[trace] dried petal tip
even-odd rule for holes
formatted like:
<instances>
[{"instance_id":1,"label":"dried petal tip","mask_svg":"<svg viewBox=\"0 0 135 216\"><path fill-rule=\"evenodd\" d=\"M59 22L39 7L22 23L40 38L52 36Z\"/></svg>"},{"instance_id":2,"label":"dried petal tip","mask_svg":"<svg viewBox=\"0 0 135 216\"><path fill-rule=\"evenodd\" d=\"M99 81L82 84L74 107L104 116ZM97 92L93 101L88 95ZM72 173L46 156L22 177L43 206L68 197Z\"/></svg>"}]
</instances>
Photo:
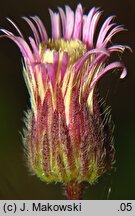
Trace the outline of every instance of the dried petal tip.
<instances>
[{"instance_id":1,"label":"dried petal tip","mask_svg":"<svg viewBox=\"0 0 135 216\"><path fill-rule=\"evenodd\" d=\"M98 9L94 7L89 11L88 15L84 14L80 3L74 12L69 6L65 6L65 11L60 7L56 13L49 9L52 29L52 35L50 39L40 18L36 16L28 18L22 17L30 27L33 33L33 37L29 36L29 45L25 40L21 32L13 21L8 18L8 20L19 33L16 35L4 29L0 30L5 34L0 37L6 37L14 41L20 49L24 60L23 73L30 97L31 107L28 111L25 122L26 126L24 134L24 144L27 154L29 166L33 172L44 181L49 182L60 182L66 185L66 191L69 199L80 199L82 191L82 182L86 181L92 184L104 173L112 167L114 160L114 150L112 134L113 133L109 108L105 109L98 96L97 92L98 88L97 83L108 72L118 68L122 71L120 77L121 79L125 77L127 73L123 62L113 62L108 64L110 56L115 52L122 54L127 46L121 45L112 45L112 39L114 35L124 30L123 26L118 26L113 21L114 16L108 17L101 27L97 37L97 25L101 16L102 12Z\"/></svg>"}]
</instances>

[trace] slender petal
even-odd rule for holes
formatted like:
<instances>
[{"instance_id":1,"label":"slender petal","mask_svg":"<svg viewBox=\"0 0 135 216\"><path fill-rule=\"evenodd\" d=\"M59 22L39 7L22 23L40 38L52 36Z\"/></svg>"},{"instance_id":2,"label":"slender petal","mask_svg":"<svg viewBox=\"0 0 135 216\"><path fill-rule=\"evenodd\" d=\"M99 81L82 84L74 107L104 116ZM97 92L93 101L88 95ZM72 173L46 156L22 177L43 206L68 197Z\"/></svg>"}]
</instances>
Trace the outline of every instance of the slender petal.
<instances>
[{"instance_id":1,"label":"slender petal","mask_svg":"<svg viewBox=\"0 0 135 216\"><path fill-rule=\"evenodd\" d=\"M101 77L109 71L113 69L120 68L122 68L122 72L120 76L121 79L125 77L127 73L125 68L122 63L118 62L114 62L112 63L107 66L100 72L99 73L95 79L91 82L90 88L92 89L93 87Z\"/></svg>"},{"instance_id":2,"label":"slender petal","mask_svg":"<svg viewBox=\"0 0 135 216\"><path fill-rule=\"evenodd\" d=\"M104 47L106 47L108 43L109 41L110 43L110 41L114 35L118 33L119 32L123 31L125 29L121 26L116 26L116 27L111 30L111 31L105 39L102 45Z\"/></svg>"},{"instance_id":3,"label":"slender petal","mask_svg":"<svg viewBox=\"0 0 135 216\"><path fill-rule=\"evenodd\" d=\"M37 29L36 28L32 22L31 20L26 17L22 17L29 25L34 35L37 47L38 45L39 47L40 41L40 40Z\"/></svg>"},{"instance_id":4,"label":"slender petal","mask_svg":"<svg viewBox=\"0 0 135 216\"><path fill-rule=\"evenodd\" d=\"M52 38L57 39L59 39L61 36L60 21L60 17L58 13L53 13L53 12L50 8L49 10L51 19L52 29Z\"/></svg>"},{"instance_id":5,"label":"slender petal","mask_svg":"<svg viewBox=\"0 0 135 216\"><path fill-rule=\"evenodd\" d=\"M41 40L47 42L48 40L48 36L45 28L42 22L38 16L34 16L36 17L31 17L35 22L37 25L39 32L40 32Z\"/></svg>"},{"instance_id":6,"label":"slender petal","mask_svg":"<svg viewBox=\"0 0 135 216\"><path fill-rule=\"evenodd\" d=\"M61 79L62 81L66 72L67 66L68 68L69 58L67 53L64 53L62 58L61 67Z\"/></svg>"},{"instance_id":7,"label":"slender petal","mask_svg":"<svg viewBox=\"0 0 135 216\"><path fill-rule=\"evenodd\" d=\"M40 64L41 60L39 53L38 47L35 42L33 38L31 37L29 37L29 40L31 45L33 49L33 52L35 56L36 62L39 62Z\"/></svg>"},{"instance_id":8,"label":"slender petal","mask_svg":"<svg viewBox=\"0 0 135 216\"><path fill-rule=\"evenodd\" d=\"M114 18L116 16L111 16L109 17L108 17L102 26L100 31L98 37L96 45L97 49L98 48L102 47L102 44L105 39L106 36L108 32L115 24L115 23L110 24L110 23Z\"/></svg>"},{"instance_id":9,"label":"slender petal","mask_svg":"<svg viewBox=\"0 0 135 216\"><path fill-rule=\"evenodd\" d=\"M96 12L97 10L94 6L90 11L88 15L86 16L85 17L83 27L83 42L86 44L88 44L89 36L89 32L92 18Z\"/></svg>"},{"instance_id":10,"label":"slender petal","mask_svg":"<svg viewBox=\"0 0 135 216\"><path fill-rule=\"evenodd\" d=\"M73 32L74 28L74 13L69 6L67 6L65 7L66 13L66 17L65 30L64 39L67 40L71 39L72 37Z\"/></svg>"},{"instance_id":11,"label":"slender petal","mask_svg":"<svg viewBox=\"0 0 135 216\"><path fill-rule=\"evenodd\" d=\"M21 32L15 23L9 18L7 18L7 19L15 28L21 37L23 38L23 36Z\"/></svg>"},{"instance_id":12,"label":"slender petal","mask_svg":"<svg viewBox=\"0 0 135 216\"><path fill-rule=\"evenodd\" d=\"M66 21L66 17L64 12L62 8L58 7L59 13L61 18L62 24L63 36L65 35Z\"/></svg>"},{"instance_id":13,"label":"slender petal","mask_svg":"<svg viewBox=\"0 0 135 216\"><path fill-rule=\"evenodd\" d=\"M92 18L90 25L89 34L88 43L89 49L92 49L94 46L94 42L93 39L94 41L94 36L96 29L99 19L101 16L102 12L101 11L97 11Z\"/></svg>"},{"instance_id":14,"label":"slender petal","mask_svg":"<svg viewBox=\"0 0 135 216\"><path fill-rule=\"evenodd\" d=\"M73 39L81 39L82 30L83 18L83 13L82 6L79 4L76 10L75 15L75 22L74 26Z\"/></svg>"},{"instance_id":15,"label":"slender petal","mask_svg":"<svg viewBox=\"0 0 135 216\"><path fill-rule=\"evenodd\" d=\"M59 58L59 54L58 53L54 53L53 57L54 55L54 63L53 64L49 63L46 64L46 67L48 74L50 80L53 88L54 88L56 80L57 71Z\"/></svg>"},{"instance_id":16,"label":"slender petal","mask_svg":"<svg viewBox=\"0 0 135 216\"><path fill-rule=\"evenodd\" d=\"M85 62L90 56L90 55L94 54L103 53L103 54L108 56L109 54L107 50L103 49L94 49L89 51L77 61L74 66L76 71L77 71L82 67Z\"/></svg>"}]
</instances>

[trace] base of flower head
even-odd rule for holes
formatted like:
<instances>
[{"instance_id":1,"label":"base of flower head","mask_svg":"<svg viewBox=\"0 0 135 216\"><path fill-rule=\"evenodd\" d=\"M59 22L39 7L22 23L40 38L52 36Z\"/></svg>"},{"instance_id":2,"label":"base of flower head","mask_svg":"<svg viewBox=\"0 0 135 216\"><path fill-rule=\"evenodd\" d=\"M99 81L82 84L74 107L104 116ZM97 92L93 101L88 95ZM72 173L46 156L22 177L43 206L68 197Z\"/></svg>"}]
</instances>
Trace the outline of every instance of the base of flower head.
<instances>
[{"instance_id":1,"label":"base of flower head","mask_svg":"<svg viewBox=\"0 0 135 216\"><path fill-rule=\"evenodd\" d=\"M51 98L49 94L39 109L36 118L32 110L29 110L26 117L26 129L24 135L24 144L26 149L29 166L33 172L42 180L49 183L54 182L59 182L67 184L75 180L77 184L85 181L92 184L96 181L98 177L111 168L113 161L113 157L114 153L111 133L112 133L111 129L107 120L107 113L104 118L104 113L101 112L101 107L97 100L96 94L94 92L94 99L93 103L94 111L92 116L84 100L79 106L77 98L79 96L74 92L72 96L70 118L70 124L66 125L66 119L64 111L64 101L59 91L59 95L57 98L57 102L56 111L53 110Z\"/></svg>"},{"instance_id":2,"label":"base of flower head","mask_svg":"<svg viewBox=\"0 0 135 216\"><path fill-rule=\"evenodd\" d=\"M66 184L65 184L64 188L65 192L65 194L68 200L80 200L82 199L83 191L83 187L84 187L83 183L78 183L75 181L71 181L73 182L70 182Z\"/></svg>"}]
</instances>

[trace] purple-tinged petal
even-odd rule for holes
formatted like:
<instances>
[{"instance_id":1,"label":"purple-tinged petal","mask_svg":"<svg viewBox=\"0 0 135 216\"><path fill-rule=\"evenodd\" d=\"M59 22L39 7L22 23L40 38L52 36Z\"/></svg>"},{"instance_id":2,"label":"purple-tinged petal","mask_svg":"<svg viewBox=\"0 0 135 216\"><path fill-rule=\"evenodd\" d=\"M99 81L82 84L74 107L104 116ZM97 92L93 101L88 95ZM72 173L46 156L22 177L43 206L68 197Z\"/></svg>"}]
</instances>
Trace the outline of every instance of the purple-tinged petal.
<instances>
[{"instance_id":1,"label":"purple-tinged petal","mask_svg":"<svg viewBox=\"0 0 135 216\"><path fill-rule=\"evenodd\" d=\"M74 26L73 39L81 39L82 30L83 16L83 11L82 6L83 5L79 4L76 10L75 15L75 22Z\"/></svg>"},{"instance_id":2,"label":"purple-tinged petal","mask_svg":"<svg viewBox=\"0 0 135 216\"><path fill-rule=\"evenodd\" d=\"M61 36L60 21L60 17L58 13L53 13L53 12L50 8L49 10L51 19L52 29L52 38L55 39L59 39Z\"/></svg>"},{"instance_id":3,"label":"purple-tinged petal","mask_svg":"<svg viewBox=\"0 0 135 216\"><path fill-rule=\"evenodd\" d=\"M105 74L109 71L113 69L120 68L122 68L123 69L121 74L120 77L122 80L127 74L127 73L126 69L122 63L120 62L114 62L108 65L102 70L100 70L102 71L98 73L97 78L96 76L92 82L91 81L90 90L94 87L94 86L104 74Z\"/></svg>"},{"instance_id":4,"label":"purple-tinged petal","mask_svg":"<svg viewBox=\"0 0 135 216\"><path fill-rule=\"evenodd\" d=\"M88 44L89 32L91 21L94 14L95 14L97 10L94 6L90 11L87 17L85 14L83 17L84 18L83 29L83 42L87 45Z\"/></svg>"},{"instance_id":5,"label":"purple-tinged petal","mask_svg":"<svg viewBox=\"0 0 135 216\"><path fill-rule=\"evenodd\" d=\"M105 30L107 26L109 26L112 21L115 17L114 14L113 16L109 16L105 21L102 26L99 34L101 37L102 34Z\"/></svg>"},{"instance_id":6,"label":"purple-tinged petal","mask_svg":"<svg viewBox=\"0 0 135 216\"><path fill-rule=\"evenodd\" d=\"M111 31L105 39L102 45L102 47L106 47L108 43L112 38L114 35L121 31L122 31L126 30L121 26L116 26L116 27L111 30Z\"/></svg>"},{"instance_id":7,"label":"purple-tinged petal","mask_svg":"<svg viewBox=\"0 0 135 216\"><path fill-rule=\"evenodd\" d=\"M38 32L36 28L32 22L31 20L26 17L22 17L28 24L30 27L34 35L34 36L37 46L40 44L40 40Z\"/></svg>"},{"instance_id":8,"label":"purple-tinged petal","mask_svg":"<svg viewBox=\"0 0 135 216\"><path fill-rule=\"evenodd\" d=\"M93 43L94 43L93 39L94 41L94 37L96 29L99 19L101 16L102 12L101 11L97 11L92 18L90 25L89 33L88 44L88 48L91 49L95 46L94 45Z\"/></svg>"},{"instance_id":9,"label":"purple-tinged petal","mask_svg":"<svg viewBox=\"0 0 135 216\"><path fill-rule=\"evenodd\" d=\"M132 51L132 50L129 46L125 45L114 45L110 47L107 49L111 52L119 52L123 53L125 49L128 49L131 53Z\"/></svg>"},{"instance_id":10,"label":"purple-tinged petal","mask_svg":"<svg viewBox=\"0 0 135 216\"><path fill-rule=\"evenodd\" d=\"M19 45L20 45L21 48L23 48L25 55L30 61L31 62L35 61L34 60L33 55L30 48L26 42L25 40L20 37L14 37L13 40L14 41Z\"/></svg>"},{"instance_id":11,"label":"purple-tinged petal","mask_svg":"<svg viewBox=\"0 0 135 216\"><path fill-rule=\"evenodd\" d=\"M64 39L67 40L71 39L72 37L73 32L74 28L74 13L69 6L67 6L65 7L66 13L66 21L65 26L66 24L65 29Z\"/></svg>"},{"instance_id":12,"label":"purple-tinged petal","mask_svg":"<svg viewBox=\"0 0 135 216\"><path fill-rule=\"evenodd\" d=\"M23 36L21 32L17 26L10 18L6 18L15 28L21 37L23 38Z\"/></svg>"},{"instance_id":13,"label":"purple-tinged petal","mask_svg":"<svg viewBox=\"0 0 135 216\"><path fill-rule=\"evenodd\" d=\"M110 25L106 27L106 28L102 33L102 34L98 36L98 40L96 46L97 48L101 48L103 45L103 43L108 32L114 25L117 25L114 23Z\"/></svg>"},{"instance_id":14,"label":"purple-tinged petal","mask_svg":"<svg viewBox=\"0 0 135 216\"><path fill-rule=\"evenodd\" d=\"M84 83L88 76L88 75L92 69L93 68L97 65L102 63L103 65L105 62L105 61L109 55L109 53L105 52L107 53L102 53L95 58L89 66L82 79L82 83Z\"/></svg>"},{"instance_id":15,"label":"purple-tinged petal","mask_svg":"<svg viewBox=\"0 0 135 216\"><path fill-rule=\"evenodd\" d=\"M62 81L66 72L69 60L69 57L67 53L64 53L62 58L61 67L61 81Z\"/></svg>"},{"instance_id":16,"label":"purple-tinged petal","mask_svg":"<svg viewBox=\"0 0 135 216\"><path fill-rule=\"evenodd\" d=\"M2 29L1 27L0 31L1 31L7 35L10 36L14 36L14 34L9 31L5 29Z\"/></svg>"},{"instance_id":17,"label":"purple-tinged petal","mask_svg":"<svg viewBox=\"0 0 135 216\"><path fill-rule=\"evenodd\" d=\"M74 66L75 70L75 71L79 71L84 64L86 60L90 57L90 55L94 54L103 53L103 54L108 56L110 54L106 51L108 50L102 49L95 49L91 50L86 53L76 62Z\"/></svg>"},{"instance_id":18,"label":"purple-tinged petal","mask_svg":"<svg viewBox=\"0 0 135 216\"><path fill-rule=\"evenodd\" d=\"M47 42L48 40L48 36L45 28L42 22L38 16L33 16L35 17L31 17L35 22L36 23L41 36L41 40Z\"/></svg>"},{"instance_id":19,"label":"purple-tinged petal","mask_svg":"<svg viewBox=\"0 0 135 216\"><path fill-rule=\"evenodd\" d=\"M33 62L34 60L33 55L30 49L30 48L24 39L20 37L15 36L10 32L4 29L0 29L3 33L4 33L6 34L0 37L7 37L13 41L17 44L21 51L23 56L26 58L28 58L26 59L31 61L29 62Z\"/></svg>"},{"instance_id":20,"label":"purple-tinged petal","mask_svg":"<svg viewBox=\"0 0 135 216\"><path fill-rule=\"evenodd\" d=\"M102 46L102 42L104 41L105 37L112 26L116 24L114 23L110 24L110 23L114 18L116 16L111 16L109 17L108 17L102 26L100 31L98 37L96 45L97 49L98 48Z\"/></svg>"},{"instance_id":21,"label":"purple-tinged petal","mask_svg":"<svg viewBox=\"0 0 135 216\"><path fill-rule=\"evenodd\" d=\"M62 23L63 37L65 35L66 21L66 17L64 12L62 8L58 7L58 8L60 15Z\"/></svg>"},{"instance_id":22,"label":"purple-tinged petal","mask_svg":"<svg viewBox=\"0 0 135 216\"><path fill-rule=\"evenodd\" d=\"M35 57L35 61L39 63L41 62L41 58L40 57L38 48L36 44L35 43L34 39L31 37L29 37L29 40L33 50L35 56L33 57Z\"/></svg>"},{"instance_id":23,"label":"purple-tinged petal","mask_svg":"<svg viewBox=\"0 0 135 216\"><path fill-rule=\"evenodd\" d=\"M54 87L56 82L56 78L58 66L59 57L59 53L55 52L53 57L54 57L53 63L52 64L46 63L45 62L45 66L47 70L48 76L52 85L53 89Z\"/></svg>"},{"instance_id":24,"label":"purple-tinged petal","mask_svg":"<svg viewBox=\"0 0 135 216\"><path fill-rule=\"evenodd\" d=\"M56 71L53 64L46 63L46 68L49 79L53 87L54 87L55 83L56 75L55 71L56 73Z\"/></svg>"},{"instance_id":25,"label":"purple-tinged petal","mask_svg":"<svg viewBox=\"0 0 135 216\"><path fill-rule=\"evenodd\" d=\"M39 65L42 76L42 78L44 86L45 88L47 85L47 73L46 69L45 64L41 64Z\"/></svg>"}]
</instances>

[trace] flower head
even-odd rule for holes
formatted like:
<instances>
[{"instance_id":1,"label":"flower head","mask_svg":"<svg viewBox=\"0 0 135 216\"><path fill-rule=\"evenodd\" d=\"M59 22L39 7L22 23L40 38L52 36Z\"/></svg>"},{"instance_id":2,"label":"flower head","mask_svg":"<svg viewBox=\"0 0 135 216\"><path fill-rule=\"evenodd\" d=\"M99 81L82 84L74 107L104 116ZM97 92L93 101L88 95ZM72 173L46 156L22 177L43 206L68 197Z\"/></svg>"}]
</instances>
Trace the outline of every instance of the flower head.
<instances>
[{"instance_id":1,"label":"flower head","mask_svg":"<svg viewBox=\"0 0 135 216\"><path fill-rule=\"evenodd\" d=\"M52 36L48 37L46 30L42 22L37 16L28 18L23 17L30 27L33 33L33 37L29 37L29 44L27 43L22 34L14 22L8 19L18 31L18 36L4 29L1 29L5 36L14 41L20 49L23 57L23 73L30 97L31 107L28 111L26 117L26 129L24 135L24 142L30 167L41 179L47 182L61 182L65 183L86 181L93 183L103 173L112 167L114 156L114 151L112 135L112 131L109 114L104 114L97 96L97 84L101 77L113 69L119 68L121 72L120 78L126 77L126 70L122 62L117 61L107 64L110 55L114 52L124 53L126 46L120 45L112 45L110 42L113 36L119 32L124 30L122 26L118 26L113 22L114 16L108 17L101 27L97 37L95 35L99 19L102 12L94 7L89 11L88 15L84 15L82 7L79 3L76 9L75 13L67 5L64 12L62 8L58 8L59 12L55 13L49 10L51 19L52 29Z\"/></svg>"}]
</instances>

